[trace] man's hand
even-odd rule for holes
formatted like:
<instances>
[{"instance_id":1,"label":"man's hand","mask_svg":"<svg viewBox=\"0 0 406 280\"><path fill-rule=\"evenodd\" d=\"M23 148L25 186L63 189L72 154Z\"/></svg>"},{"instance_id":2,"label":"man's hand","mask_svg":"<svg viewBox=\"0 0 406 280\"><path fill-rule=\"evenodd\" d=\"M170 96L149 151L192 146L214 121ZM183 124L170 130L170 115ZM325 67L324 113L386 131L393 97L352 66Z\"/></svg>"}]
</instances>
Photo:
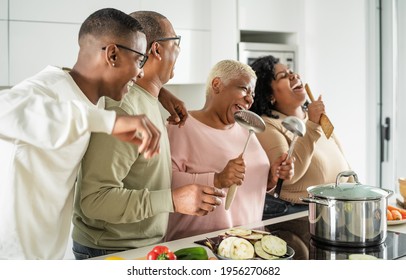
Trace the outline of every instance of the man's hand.
<instances>
[{"instance_id":1,"label":"man's hand","mask_svg":"<svg viewBox=\"0 0 406 280\"><path fill-rule=\"evenodd\" d=\"M245 173L245 163L242 157L242 155L238 156L240 157L230 160L222 171L218 173L215 173L214 178L214 186L218 188L227 188L234 184L239 185L241 185L244 179Z\"/></svg>"},{"instance_id":2,"label":"man's hand","mask_svg":"<svg viewBox=\"0 0 406 280\"><path fill-rule=\"evenodd\" d=\"M225 193L221 190L214 187L194 184L179 187L172 190L172 194L175 212L190 215L202 216L207 214L215 210L217 206L221 205L221 199L218 197L225 197Z\"/></svg>"},{"instance_id":3,"label":"man's hand","mask_svg":"<svg viewBox=\"0 0 406 280\"><path fill-rule=\"evenodd\" d=\"M144 115L126 116L128 115L117 115L114 127L113 128L112 135L125 142L130 142L134 144L139 145L138 152L144 155L145 158L150 158L155 155L159 153L160 145L160 141L161 133L149 119Z\"/></svg>"},{"instance_id":4,"label":"man's hand","mask_svg":"<svg viewBox=\"0 0 406 280\"><path fill-rule=\"evenodd\" d=\"M186 108L184 102L179 99L166 89L162 88L160 91L158 98L159 101L162 105L170 114L170 115L167 119L168 123L173 125L177 125L181 128L185 123L188 116L188 113Z\"/></svg>"},{"instance_id":5,"label":"man's hand","mask_svg":"<svg viewBox=\"0 0 406 280\"><path fill-rule=\"evenodd\" d=\"M275 187L279 178L285 180L289 180L293 178L294 172L294 164L295 158L291 156L288 160L287 157L287 153L283 153L279 158L275 160L275 162L271 165L270 172L268 180L268 189L271 189Z\"/></svg>"}]
</instances>

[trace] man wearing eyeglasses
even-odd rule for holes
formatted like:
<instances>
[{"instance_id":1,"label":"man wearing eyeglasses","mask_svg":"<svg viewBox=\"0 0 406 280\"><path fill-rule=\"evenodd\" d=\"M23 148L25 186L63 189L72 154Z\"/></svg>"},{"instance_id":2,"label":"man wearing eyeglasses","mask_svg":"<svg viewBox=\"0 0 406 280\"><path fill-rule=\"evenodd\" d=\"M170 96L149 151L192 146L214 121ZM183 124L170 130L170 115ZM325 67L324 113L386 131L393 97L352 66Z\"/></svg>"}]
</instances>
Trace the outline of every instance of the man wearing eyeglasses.
<instances>
[{"instance_id":1,"label":"man wearing eyeglasses","mask_svg":"<svg viewBox=\"0 0 406 280\"><path fill-rule=\"evenodd\" d=\"M84 259L155 244L161 242L166 233L169 213L174 212L200 216L212 211L221 203L220 197L224 197L224 192L214 187L192 184L171 191L171 180L172 172L169 142L165 126L160 112L158 98L163 87L174 75L175 64L180 51L180 43L181 37L176 34L169 20L161 14L150 11L141 11L130 14L143 25L147 40L147 58L140 53L138 57L140 63L144 63L144 76L129 87L129 91L120 103L108 99L106 108L122 114L144 114L161 130L160 154L151 160L145 158L138 152L136 147L122 143L107 135L93 134L87 151L82 162L81 175L78 180L78 189L75 201L75 211L73 219L73 251L76 259ZM126 46L115 45L124 51L135 52Z\"/></svg>"},{"instance_id":2,"label":"man wearing eyeglasses","mask_svg":"<svg viewBox=\"0 0 406 280\"><path fill-rule=\"evenodd\" d=\"M111 42L119 43L142 52L146 50L146 39L139 22L122 12L115 9L103 9L95 12L87 18L81 26L79 33L79 56L72 69L49 66L37 74L8 90L0 91L0 206L0 259L60 259L64 256L71 226L72 206L75 181L80 162L89 142L91 132L110 133L123 140L129 141L137 144L138 152L148 158L159 152L160 132L144 115L134 116L121 116L112 111L104 110L104 95L119 101L122 97L121 89L130 81L135 81L143 75L138 55L123 51Z\"/></svg>"}]
</instances>

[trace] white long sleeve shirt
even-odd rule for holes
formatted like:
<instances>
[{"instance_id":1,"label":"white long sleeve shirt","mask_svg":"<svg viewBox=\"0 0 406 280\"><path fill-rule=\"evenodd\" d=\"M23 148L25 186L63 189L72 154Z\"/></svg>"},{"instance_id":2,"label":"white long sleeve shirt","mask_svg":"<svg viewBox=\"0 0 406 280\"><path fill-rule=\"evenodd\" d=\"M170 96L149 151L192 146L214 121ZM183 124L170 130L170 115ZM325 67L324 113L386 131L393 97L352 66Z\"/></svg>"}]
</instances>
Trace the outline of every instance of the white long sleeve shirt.
<instances>
[{"instance_id":1,"label":"white long sleeve shirt","mask_svg":"<svg viewBox=\"0 0 406 280\"><path fill-rule=\"evenodd\" d=\"M0 92L0 259L61 259L64 255L69 236L73 203L74 185L80 162L87 148L91 132L100 132L111 133L116 116L114 112L104 110L104 98L96 105L92 104L78 87L68 72L56 67L49 66L41 72L10 89Z\"/></svg>"}]
</instances>

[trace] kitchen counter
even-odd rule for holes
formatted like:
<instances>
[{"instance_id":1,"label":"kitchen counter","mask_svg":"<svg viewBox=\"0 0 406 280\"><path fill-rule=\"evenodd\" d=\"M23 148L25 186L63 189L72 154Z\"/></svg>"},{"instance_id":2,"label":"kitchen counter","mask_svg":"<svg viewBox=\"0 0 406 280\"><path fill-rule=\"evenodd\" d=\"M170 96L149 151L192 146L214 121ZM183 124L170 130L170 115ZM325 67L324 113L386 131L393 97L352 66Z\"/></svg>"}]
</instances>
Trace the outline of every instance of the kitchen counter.
<instances>
[{"instance_id":1,"label":"kitchen counter","mask_svg":"<svg viewBox=\"0 0 406 280\"><path fill-rule=\"evenodd\" d=\"M176 240L159 244L166 246L173 251L175 251L182 248L199 246L201 246L193 242L204 239L207 237L215 237L225 232L225 229L221 230L204 234ZM302 212L275 218L262 221L243 226L241 227L248 228L260 228L272 224L290 220L306 216L308 216L308 211ZM136 249L134 249L114 254L116 256L122 257L126 259L141 259L146 256L148 252L152 250L153 247L157 245L157 244L148 246ZM207 250L209 257L214 256L212 252L208 248ZM95 259L103 259L107 256L101 256L103 257L92 258ZM406 231L406 225L405 227L405 233Z\"/></svg>"},{"instance_id":2,"label":"kitchen counter","mask_svg":"<svg viewBox=\"0 0 406 280\"><path fill-rule=\"evenodd\" d=\"M225 232L225 229L221 230L204 234L176 240L158 244L166 246L173 251L175 251L182 248L199 246L201 246L193 242L200 240L203 240L207 237L215 237ZM259 229L266 226L282 222L304 217L308 216L308 211L306 211L297 213L280 217L262 221L255 223L247 225L241 227L248 228L254 228ZM156 244L154 245L148 246L136 249L129 250L114 254L125 259L144 259L147 254ZM402 233L406 233L406 223L403 224L388 226L388 231L392 231ZM206 247L209 257L214 256L212 252ZM92 258L96 260L106 258L106 256Z\"/></svg>"}]
</instances>

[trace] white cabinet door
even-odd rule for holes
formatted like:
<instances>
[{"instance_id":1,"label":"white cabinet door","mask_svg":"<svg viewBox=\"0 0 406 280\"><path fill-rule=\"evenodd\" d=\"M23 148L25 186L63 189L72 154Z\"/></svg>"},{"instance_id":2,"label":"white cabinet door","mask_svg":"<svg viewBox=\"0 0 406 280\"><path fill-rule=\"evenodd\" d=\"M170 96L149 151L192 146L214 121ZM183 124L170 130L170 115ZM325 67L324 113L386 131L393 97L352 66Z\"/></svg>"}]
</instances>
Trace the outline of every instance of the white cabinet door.
<instances>
[{"instance_id":1,"label":"white cabinet door","mask_svg":"<svg viewBox=\"0 0 406 280\"><path fill-rule=\"evenodd\" d=\"M141 10L153 10L162 14L168 18L171 22L175 29L209 30L211 28L210 19L211 21L210 12L210 1L204 0L141 0Z\"/></svg>"},{"instance_id":2,"label":"white cabinet door","mask_svg":"<svg viewBox=\"0 0 406 280\"><path fill-rule=\"evenodd\" d=\"M79 48L77 42L77 38L80 26L79 24L65 24L51 23L29 22L16 22L10 21L10 28L10 84L14 85L22 80L31 76L40 71L48 65L68 67L72 67L76 61Z\"/></svg>"},{"instance_id":3,"label":"white cabinet door","mask_svg":"<svg viewBox=\"0 0 406 280\"><path fill-rule=\"evenodd\" d=\"M8 19L8 0L0 0L0 20L4 19ZM3 38L2 36L1 38Z\"/></svg>"},{"instance_id":4,"label":"white cabinet door","mask_svg":"<svg viewBox=\"0 0 406 280\"><path fill-rule=\"evenodd\" d=\"M98 9L110 7L118 9L124 12L129 13L140 9L140 0L89 0L85 1L81 0L12 0L10 3L10 20L16 20L49 22L81 23L92 13Z\"/></svg>"},{"instance_id":5,"label":"white cabinet door","mask_svg":"<svg viewBox=\"0 0 406 280\"><path fill-rule=\"evenodd\" d=\"M211 45L210 40L210 32L206 31L197 31L177 29L176 32L182 36L181 46L181 50L175 66L175 76L168 84L199 84L205 83L210 67L210 49Z\"/></svg>"},{"instance_id":6,"label":"white cabinet door","mask_svg":"<svg viewBox=\"0 0 406 280\"><path fill-rule=\"evenodd\" d=\"M304 17L304 0L238 0L238 26L240 30L264 31L271 32L297 32L303 27Z\"/></svg>"},{"instance_id":7,"label":"white cabinet door","mask_svg":"<svg viewBox=\"0 0 406 280\"><path fill-rule=\"evenodd\" d=\"M4 20L4 21L0 19L0 72L0 87L3 86L8 86L9 84L8 55L8 34L7 21Z\"/></svg>"}]
</instances>

